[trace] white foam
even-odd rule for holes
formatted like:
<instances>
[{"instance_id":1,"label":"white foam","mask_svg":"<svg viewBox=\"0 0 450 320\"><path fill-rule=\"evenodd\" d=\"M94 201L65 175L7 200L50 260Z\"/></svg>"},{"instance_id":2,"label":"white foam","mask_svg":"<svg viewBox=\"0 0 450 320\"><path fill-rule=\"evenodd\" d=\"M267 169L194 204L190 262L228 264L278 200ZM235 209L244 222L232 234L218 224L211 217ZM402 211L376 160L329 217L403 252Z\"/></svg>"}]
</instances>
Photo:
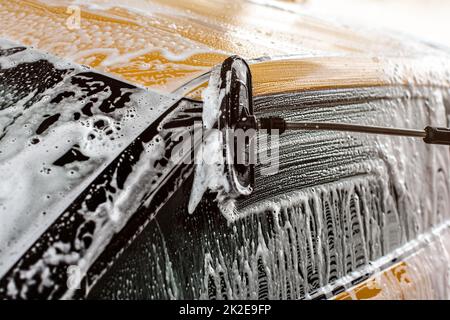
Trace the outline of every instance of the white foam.
<instances>
[{"instance_id":1,"label":"white foam","mask_svg":"<svg viewBox=\"0 0 450 320\"><path fill-rule=\"evenodd\" d=\"M14 53L13 55L0 57L0 68L7 69L15 67L19 64L24 63L30 63L35 62L39 60L46 60L54 65L55 69L69 69L72 65L67 61L60 59L56 58L51 55L46 53L29 50L25 50ZM9 40L1 39L0 43L0 47L5 49L22 46L19 44Z\"/></svg>"},{"instance_id":2,"label":"white foam","mask_svg":"<svg viewBox=\"0 0 450 320\"><path fill-rule=\"evenodd\" d=\"M204 102L202 118L204 129L204 137L195 157L195 167L194 180L189 201L188 209L189 213L193 213L198 204L207 190L218 193L217 198L218 202L222 202L226 199L226 195L230 190L229 183L224 172L225 168L225 161L223 155L223 132L213 128L216 123L219 116L220 98L220 68L215 68L211 73L207 89L203 90L202 97ZM226 218L230 219L230 212L222 211Z\"/></svg>"},{"instance_id":3,"label":"white foam","mask_svg":"<svg viewBox=\"0 0 450 320\"><path fill-rule=\"evenodd\" d=\"M0 223L0 277L21 255L111 161L172 103L174 98L161 95L141 89L123 89L131 93L130 100L125 107L106 114L96 113L98 105L112 93L107 90L92 96L98 99L92 108L94 115L88 118L82 116L78 121L73 119L74 112L78 112L87 101L79 100L84 94L80 88L70 83L70 76L88 69L67 63L43 53L28 49L1 59L2 68L13 67L23 62L31 62L43 59L55 63L57 67L70 68L74 70L65 77L63 83L42 93L40 99L25 109L24 105L34 97L36 92L32 92L14 105L0 111L0 132L4 133L0 141L0 214L2 223ZM52 164L71 149L76 143L79 147L79 151L90 159L86 161L70 163L62 166ZM46 114L55 114L57 111L60 115L59 119L41 135L36 135L36 130ZM48 102L64 90L74 92L76 96L65 98L57 106ZM0 48L18 46L2 40ZM94 123L101 119L105 124L103 128L95 128ZM34 139L40 139L37 144L30 143Z\"/></svg>"}]
</instances>

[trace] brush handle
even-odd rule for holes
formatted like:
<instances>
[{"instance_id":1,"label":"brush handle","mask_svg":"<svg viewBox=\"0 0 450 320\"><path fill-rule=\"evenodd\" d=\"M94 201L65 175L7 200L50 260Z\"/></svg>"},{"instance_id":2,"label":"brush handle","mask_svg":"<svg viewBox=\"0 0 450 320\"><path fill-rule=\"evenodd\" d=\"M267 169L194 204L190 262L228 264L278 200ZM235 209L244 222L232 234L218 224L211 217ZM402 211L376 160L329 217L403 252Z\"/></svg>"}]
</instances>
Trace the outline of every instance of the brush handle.
<instances>
[{"instance_id":1,"label":"brush handle","mask_svg":"<svg viewBox=\"0 0 450 320\"><path fill-rule=\"evenodd\" d=\"M436 127L427 126L424 130L425 130L426 135L424 139L423 139L425 143L430 144L435 144L450 145L450 129L448 128Z\"/></svg>"},{"instance_id":2,"label":"brush handle","mask_svg":"<svg viewBox=\"0 0 450 320\"><path fill-rule=\"evenodd\" d=\"M286 130L318 130L323 131L327 130L334 131L361 132L359 133L388 135L414 137L417 138L423 138L424 142L428 144L433 144L450 145L450 128L436 127L428 126L423 130L396 128L372 126L346 123L320 122L288 122L280 117L270 117L266 118L260 118L258 121L258 129L266 129L270 135L273 130L277 130L280 135Z\"/></svg>"}]
</instances>

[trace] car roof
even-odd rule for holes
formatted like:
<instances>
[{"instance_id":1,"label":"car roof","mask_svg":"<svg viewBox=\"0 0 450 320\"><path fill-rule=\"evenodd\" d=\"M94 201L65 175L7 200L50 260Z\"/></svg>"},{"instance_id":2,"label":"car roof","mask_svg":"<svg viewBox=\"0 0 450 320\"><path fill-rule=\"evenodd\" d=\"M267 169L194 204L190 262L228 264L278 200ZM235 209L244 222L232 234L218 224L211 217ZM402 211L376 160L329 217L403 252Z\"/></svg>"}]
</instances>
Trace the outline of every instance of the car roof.
<instances>
[{"instance_id":1,"label":"car roof","mask_svg":"<svg viewBox=\"0 0 450 320\"><path fill-rule=\"evenodd\" d=\"M415 40L405 40L402 36L324 20L311 15L302 6L258 1L173 1L127 1L125 6L121 1L77 1L75 6L72 1L10 1L0 0L0 26L4 36L14 40L114 75L133 83L165 92L171 92L203 74L230 55L235 54L257 62L254 73L255 95L261 95L285 91L343 87L400 84L410 84L420 78L422 83L430 84L429 69L438 70L438 76L433 75L433 85L445 85L448 73L447 53L428 44ZM13 16L28 22L17 25ZM193 97L199 97L197 88L193 88Z\"/></svg>"}]
</instances>

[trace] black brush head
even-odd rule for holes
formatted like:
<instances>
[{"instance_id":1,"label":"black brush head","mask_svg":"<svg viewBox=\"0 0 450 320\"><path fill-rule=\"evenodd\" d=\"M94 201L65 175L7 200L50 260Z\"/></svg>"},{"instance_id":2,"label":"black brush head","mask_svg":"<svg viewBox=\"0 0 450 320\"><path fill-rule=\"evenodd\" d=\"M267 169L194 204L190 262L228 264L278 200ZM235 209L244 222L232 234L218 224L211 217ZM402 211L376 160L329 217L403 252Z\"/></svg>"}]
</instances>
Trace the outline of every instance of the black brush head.
<instances>
[{"instance_id":1,"label":"black brush head","mask_svg":"<svg viewBox=\"0 0 450 320\"><path fill-rule=\"evenodd\" d=\"M256 120L253 114L252 83L250 68L246 62L241 58L237 56L231 56L224 61L221 68L221 81L220 94L221 98L220 113L218 124L219 129L223 131L224 145L225 172L230 183L231 191L235 196L244 195L248 195L252 192L254 185L254 170L256 162Z\"/></svg>"}]
</instances>

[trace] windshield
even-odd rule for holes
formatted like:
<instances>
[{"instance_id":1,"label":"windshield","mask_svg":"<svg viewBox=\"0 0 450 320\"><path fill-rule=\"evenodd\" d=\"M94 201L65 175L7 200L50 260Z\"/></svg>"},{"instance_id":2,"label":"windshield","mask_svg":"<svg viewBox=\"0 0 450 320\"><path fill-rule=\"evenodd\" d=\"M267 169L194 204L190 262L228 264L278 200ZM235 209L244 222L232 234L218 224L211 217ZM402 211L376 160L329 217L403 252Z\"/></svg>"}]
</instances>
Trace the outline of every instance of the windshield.
<instances>
[{"instance_id":1,"label":"windshield","mask_svg":"<svg viewBox=\"0 0 450 320\"><path fill-rule=\"evenodd\" d=\"M173 103L172 98L142 89L83 67L6 40L0 40L0 181L0 260L0 277L11 265L42 233L91 181L97 175L153 120L162 112L165 103Z\"/></svg>"}]
</instances>

